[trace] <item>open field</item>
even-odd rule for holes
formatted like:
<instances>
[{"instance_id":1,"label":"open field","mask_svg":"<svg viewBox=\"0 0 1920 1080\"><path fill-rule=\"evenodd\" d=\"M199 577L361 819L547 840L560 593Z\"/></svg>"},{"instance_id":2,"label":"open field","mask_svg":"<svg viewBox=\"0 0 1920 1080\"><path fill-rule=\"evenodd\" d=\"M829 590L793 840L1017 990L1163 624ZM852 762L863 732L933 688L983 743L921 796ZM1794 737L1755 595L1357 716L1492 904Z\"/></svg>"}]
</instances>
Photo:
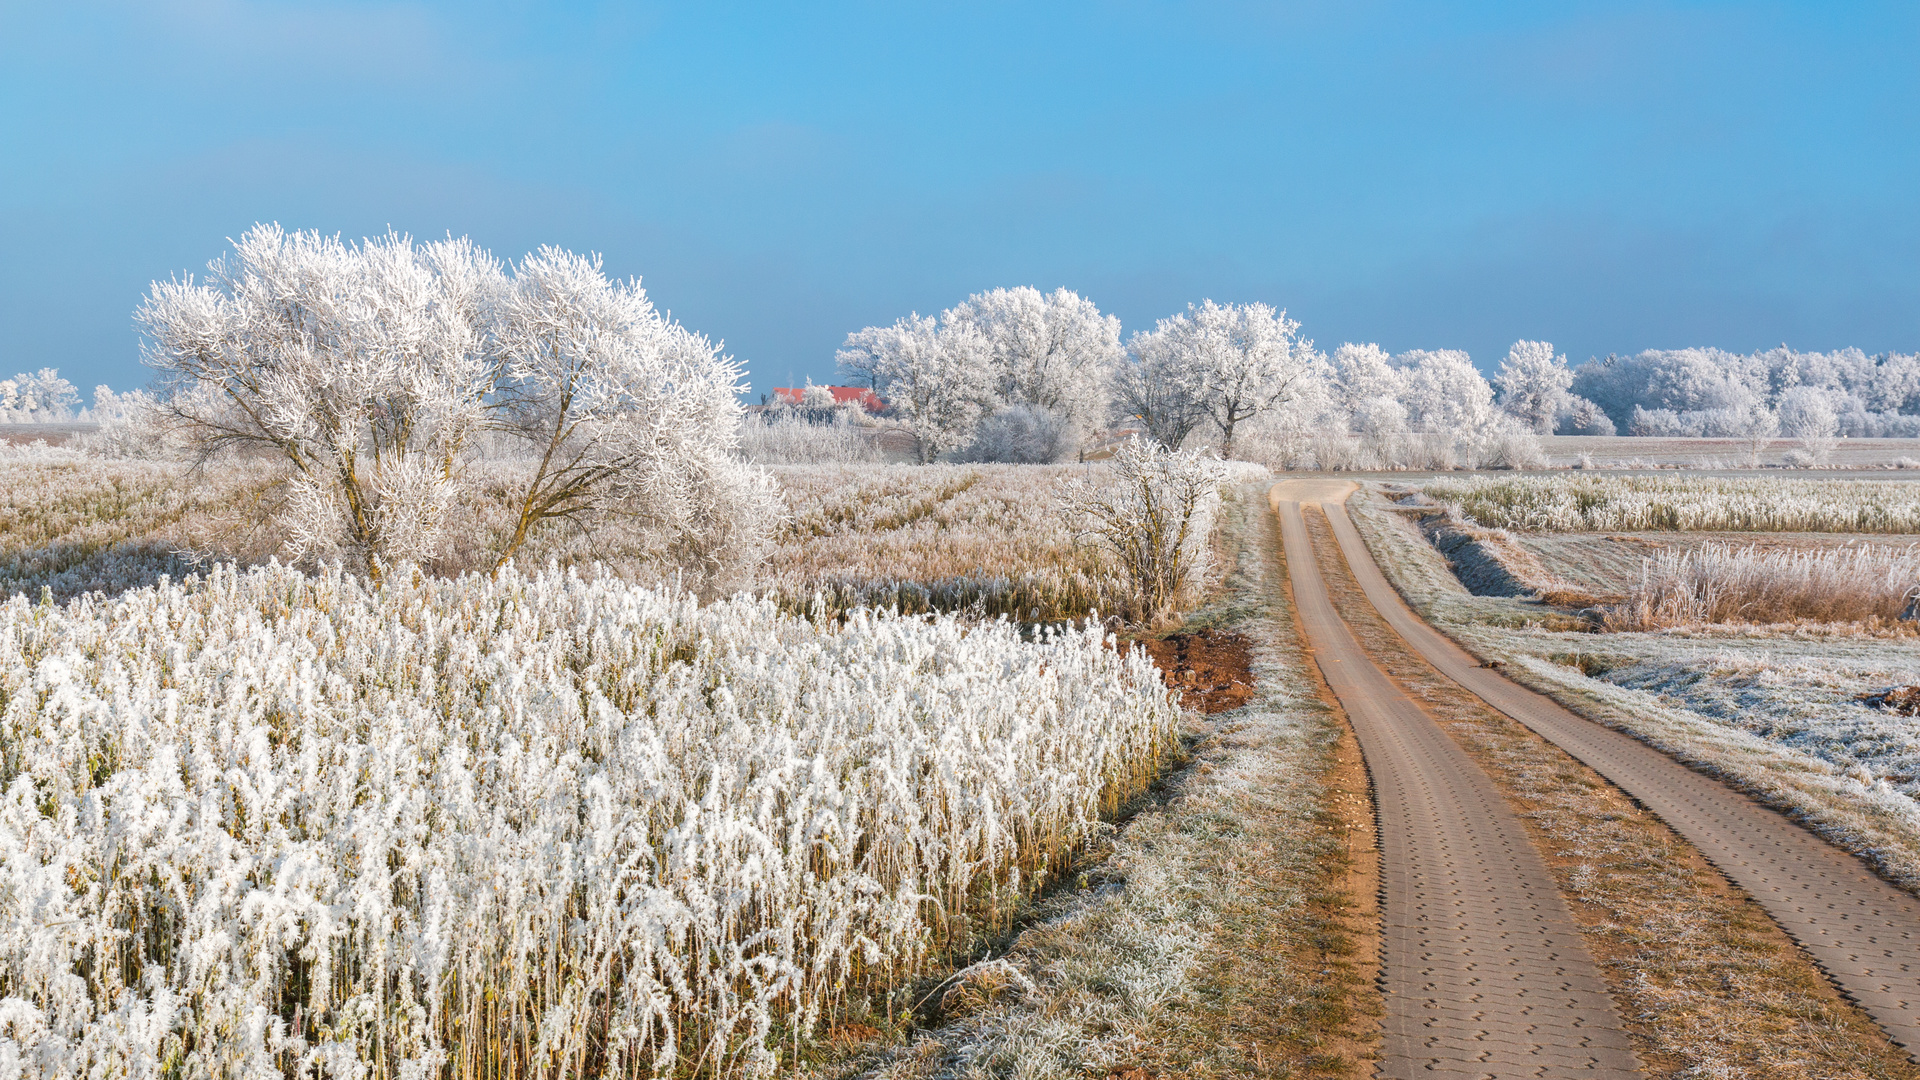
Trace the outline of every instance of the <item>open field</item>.
<instances>
[{"instance_id":1,"label":"open field","mask_svg":"<svg viewBox=\"0 0 1920 1080\"><path fill-rule=\"evenodd\" d=\"M750 583L799 611L821 598L833 612L861 605L898 608L905 612L954 611L1032 621L1079 618L1096 609L1107 615L1130 615L1134 597L1106 554L1080 539L1058 505L1064 484L1076 477L1100 477L1105 466L939 466L908 468L870 465L779 467L772 470L789 517L777 528L760 579ZM264 466L222 466L199 470L164 462L28 462L0 462L0 593L38 596L44 587L60 600L98 589L114 591L184 574L213 560L259 565L278 553L278 539L262 518L272 502L275 472ZM553 561L589 572L597 562L630 579L657 579L624 544L617 518L590 532L556 528L530 541L519 564L535 568ZM469 532L490 535L510 527L503 489L482 484L479 498L463 508Z\"/></svg>"},{"instance_id":2,"label":"open field","mask_svg":"<svg viewBox=\"0 0 1920 1080\"><path fill-rule=\"evenodd\" d=\"M1481 655L1502 662L1513 675L1789 811L1911 888L1920 888L1920 743L1910 718L1891 715L1856 699L1920 677L1911 627L1881 623L1706 624L1647 632L1593 633L1593 622L1523 596L1473 596L1403 511L1375 491L1353 500L1355 519L1394 584L1422 615ZM1599 592L1626 593L1639 575L1642 558L1673 550L1701 550L1709 541L1730 539L1799 551L1869 545L1883 551L1905 551L1910 534L1855 538L1836 532L1813 534L1638 532L1619 538L1580 532L1527 533L1515 530L1510 537L1555 573ZM1754 525L1759 517L1829 527L1861 518L1863 508L1903 521L1907 503L1887 497L1889 489L1819 491L1816 480L1786 476L1737 482L1673 475L1660 482L1679 497L1669 504L1643 503L1671 520ZM1518 488L1500 478L1472 478L1443 492L1521 492L1521 508L1541 486L1530 477ZM1617 511L1605 502L1587 512L1604 520ZM1782 485L1769 499L1767 483Z\"/></svg>"},{"instance_id":3,"label":"open field","mask_svg":"<svg viewBox=\"0 0 1920 1080\"><path fill-rule=\"evenodd\" d=\"M1420 490L1477 526L1533 533L1656 530L1664 531L1819 532L1887 534L1920 534L1920 484L1908 481L1815 478L1802 474L1710 477L1682 474L1614 475L1581 474L1447 477L1415 482Z\"/></svg>"},{"instance_id":4,"label":"open field","mask_svg":"<svg viewBox=\"0 0 1920 1080\"><path fill-rule=\"evenodd\" d=\"M1750 467L1750 447L1742 440L1727 438L1679 438L1636 436L1553 436L1541 436L1542 449L1550 466L1567 467L1588 463L1596 467L1680 467L1692 469L1745 469ZM1920 439L1904 438L1840 438L1826 465L1836 469L1880 469L1892 467L1915 467L1902 462L1920 462ZM1769 441L1758 457L1761 467L1781 467L1787 463L1787 454L1800 448L1793 439L1779 438Z\"/></svg>"},{"instance_id":5,"label":"open field","mask_svg":"<svg viewBox=\"0 0 1920 1080\"><path fill-rule=\"evenodd\" d=\"M1067 479L1105 468L782 469L791 516L773 543L769 595L706 605L593 572L397 579L377 589L340 574L266 565L275 548L259 512L274 476L262 467L9 462L0 525L10 602L0 608L3 825L10 907L0 970L9 1060L49 1077L82 1060L111 1073L143 1060L205 1068L346 1075L377 1059L467 1077L498 1071L760 1072L963 1015L957 996L928 1005L924 980L992 943L1163 770L1180 714L1143 653L1117 654L1090 631L1050 636L992 618L1044 619L1124 600L1111 570L1063 524L1053 496ZM1134 1024L1127 1040L1096 1024L1066 1050L1127 1064L1162 1052L1231 1076L1262 1055L1325 1056L1318 1009L1351 1013L1363 974L1326 986L1326 955L1300 953L1296 940L1327 920L1325 832L1297 828L1322 791L1336 733L1290 695L1280 658L1263 719L1192 728L1191 810L1144 818L1106 848L1105 880L1128 882L1124 903L1086 890L1097 914L1041 936L1082 956L1076 983L1035 968L1033 979ZM1234 977L1181 924L1249 899L1242 872L1197 908L1185 890L1222 841L1203 835L1207 804L1265 815L1271 888L1257 895L1276 953ZM1179 1004L1255 979L1299 988L1299 1008L1234 1013L1266 1046L1213 1047L1199 1028L1178 1052L1151 1036ZM620 555L618 538L558 536L534 555ZM1137 956L1145 982L1111 997L1114 952ZM908 615L853 614L850 604L906 597ZM1248 524L1242 511L1224 549L1241 562ZM988 1056L1038 1050L967 1037ZM254 569L211 569L205 560L238 557ZM838 597L820 621L813 596ZM123 941L128 927L171 928Z\"/></svg>"}]
</instances>

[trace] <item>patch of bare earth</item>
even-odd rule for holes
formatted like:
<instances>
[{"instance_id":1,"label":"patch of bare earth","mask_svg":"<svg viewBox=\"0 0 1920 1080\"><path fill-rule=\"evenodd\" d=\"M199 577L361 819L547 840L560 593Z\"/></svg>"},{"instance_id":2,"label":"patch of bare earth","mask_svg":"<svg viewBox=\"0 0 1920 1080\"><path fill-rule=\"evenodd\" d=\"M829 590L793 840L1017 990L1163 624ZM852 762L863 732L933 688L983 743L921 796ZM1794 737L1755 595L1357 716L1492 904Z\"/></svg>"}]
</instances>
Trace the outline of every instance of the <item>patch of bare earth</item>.
<instances>
[{"instance_id":1,"label":"patch of bare earth","mask_svg":"<svg viewBox=\"0 0 1920 1080\"><path fill-rule=\"evenodd\" d=\"M1245 705L1253 693L1251 642L1243 635L1208 627L1189 633L1172 633L1159 638L1142 639L1136 643L1147 651L1162 674L1167 686L1180 694L1182 704L1208 714L1228 711Z\"/></svg>"},{"instance_id":2,"label":"patch of bare earth","mask_svg":"<svg viewBox=\"0 0 1920 1080\"><path fill-rule=\"evenodd\" d=\"M861 1059L817 1072L895 1077L1059 1077L1143 1080L1176 1077L1361 1077L1371 1075L1378 1037L1376 873L1371 810L1357 748L1340 717L1320 699L1279 592L1278 543L1261 486L1231 505L1231 569L1217 602L1188 618L1188 632L1149 643L1189 705L1189 761L1096 852L1069 887L1047 898L1007 950L931 989L920 1022L891 1046L874 1044Z\"/></svg>"},{"instance_id":3,"label":"patch of bare earth","mask_svg":"<svg viewBox=\"0 0 1920 1080\"><path fill-rule=\"evenodd\" d=\"M1666 1077L1815 1078L1920 1077L1920 1070L1859 1010L1839 995L1800 950L1759 908L1662 823L1586 767L1435 672L1378 616L1353 580L1323 515L1309 508L1307 523L1335 605L1373 658L1414 697L1426 703L1458 742L1484 767L1524 821L1569 900L1574 918L1599 962L1650 1075Z\"/></svg>"}]
</instances>

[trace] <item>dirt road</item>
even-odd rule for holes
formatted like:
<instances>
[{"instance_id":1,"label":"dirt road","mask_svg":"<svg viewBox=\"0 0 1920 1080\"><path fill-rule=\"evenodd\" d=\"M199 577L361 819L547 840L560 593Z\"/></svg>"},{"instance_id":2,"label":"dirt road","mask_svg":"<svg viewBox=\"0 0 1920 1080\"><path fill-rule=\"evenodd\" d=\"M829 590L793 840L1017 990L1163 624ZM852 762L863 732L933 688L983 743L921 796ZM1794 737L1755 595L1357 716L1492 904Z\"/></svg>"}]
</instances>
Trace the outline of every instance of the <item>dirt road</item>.
<instances>
[{"instance_id":1,"label":"dirt road","mask_svg":"<svg viewBox=\"0 0 1920 1080\"><path fill-rule=\"evenodd\" d=\"M1343 498L1351 484L1293 481L1273 489L1300 624L1326 680L1353 723L1375 788L1382 862L1383 988L1387 996L1380 1075L1400 1080L1442 1073L1495 1077L1578 1076L1621 1078L1641 1075L1602 979L1541 856L1491 781L1426 712L1372 663L1334 610L1311 554L1299 502Z\"/></svg>"},{"instance_id":2,"label":"dirt road","mask_svg":"<svg viewBox=\"0 0 1920 1080\"><path fill-rule=\"evenodd\" d=\"M1394 630L1435 669L1604 776L1666 822L1762 906L1801 945L1832 980L1910 1054L1920 1051L1920 900L1875 877L1864 864L1773 811L1633 739L1585 719L1488 668L1413 613L1381 573L1344 509L1352 483L1292 480L1275 487L1271 497L1280 516L1303 629L1317 651L1353 641L1326 601L1299 519L1300 502L1322 504L1346 560L1370 602ZM1376 772L1383 817L1392 792L1384 775ZM1384 870L1391 876L1394 864L1383 833ZM1309 615L1309 594L1316 595L1325 615ZM1391 921L1387 980L1393 985ZM1362 733L1362 744L1372 768L1374 751ZM1351 715L1354 707L1336 684L1335 690ZM1344 658L1322 669L1357 662ZM1356 698L1364 694L1350 678ZM1356 664L1372 667L1362 654Z\"/></svg>"}]
</instances>

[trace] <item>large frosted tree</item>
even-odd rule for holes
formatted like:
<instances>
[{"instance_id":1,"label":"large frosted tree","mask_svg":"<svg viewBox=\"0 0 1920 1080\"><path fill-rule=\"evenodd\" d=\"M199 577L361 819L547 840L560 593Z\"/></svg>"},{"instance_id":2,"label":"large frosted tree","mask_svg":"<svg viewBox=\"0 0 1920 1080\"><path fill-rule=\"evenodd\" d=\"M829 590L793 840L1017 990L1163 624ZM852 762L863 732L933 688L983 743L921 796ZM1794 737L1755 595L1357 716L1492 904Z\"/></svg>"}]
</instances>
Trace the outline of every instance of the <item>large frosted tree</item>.
<instances>
[{"instance_id":1,"label":"large frosted tree","mask_svg":"<svg viewBox=\"0 0 1920 1080\"><path fill-rule=\"evenodd\" d=\"M517 500L516 526L495 560L500 565L518 552L532 530L547 522L581 522L616 511L637 518L657 558L691 575L702 586L726 580L732 568L753 558L760 522L773 513L773 499L761 474L735 460L741 411L735 395L744 391L739 365L713 342L664 317L652 304L638 281L614 282L603 274L600 259L545 246L516 265L511 285L500 298L490 328L500 365L490 407L495 424L520 439L536 466Z\"/></svg>"},{"instance_id":2,"label":"large frosted tree","mask_svg":"<svg viewBox=\"0 0 1920 1080\"><path fill-rule=\"evenodd\" d=\"M473 435L484 424L495 372L486 324L493 304L508 286L500 264L463 239L420 244L393 233L354 245L333 237L264 225L242 234L232 253L209 264L208 281L159 281L136 313L148 336L147 360L168 384L164 407L204 452L240 447L272 452L290 469L285 520L294 555L352 554L377 574L380 561L428 558L437 553Z\"/></svg>"},{"instance_id":3,"label":"large frosted tree","mask_svg":"<svg viewBox=\"0 0 1920 1080\"><path fill-rule=\"evenodd\" d=\"M1573 377L1565 357L1556 355L1550 342L1520 340L1513 344L1493 382L1501 408L1537 434L1548 435L1554 432L1557 419L1567 410L1570 399L1569 390Z\"/></svg>"},{"instance_id":4,"label":"large frosted tree","mask_svg":"<svg viewBox=\"0 0 1920 1080\"><path fill-rule=\"evenodd\" d=\"M615 285L601 274L598 260L546 248L511 270L463 238L420 244L394 232L359 243L265 224L243 234L230 254L211 263L207 280L157 281L136 314L147 335L146 358L166 383L161 408L203 454L240 447L277 456L288 469L282 522L295 557L349 559L377 576L383 564L439 558L449 547L449 517L465 486L479 432L495 427L524 440L530 467L517 523L496 557L509 558L542 523L616 511L637 515L658 540L656 552L704 586L719 579L719 563L750 560L771 503L763 481L731 458L739 417L739 368L713 345L657 314L636 282Z\"/></svg>"},{"instance_id":5,"label":"large frosted tree","mask_svg":"<svg viewBox=\"0 0 1920 1080\"><path fill-rule=\"evenodd\" d=\"M1104 422L1112 372L1122 356L1119 319L1101 313L1093 302L1063 287L1047 295L1030 286L979 292L943 314L942 325L975 333L983 344L990 388L999 405L1035 407L1058 415L1070 428L1080 432L1092 430Z\"/></svg>"},{"instance_id":6,"label":"large frosted tree","mask_svg":"<svg viewBox=\"0 0 1920 1080\"><path fill-rule=\"evenodd\" d=\"M1154 333L1160 335L1172 360L1191 373L1200 410L1221 433L1223 456L1231 456L1236 430L1250 420L1296 396L1321 373L1324 363L1308 341L1297 338L1298 322L1264 303L1222 305L1209 300L1159 322Z\"/></svg>"},{"instance_id":7,"label":"large frosted tree","mask_svg":"<svg viewBox=\"0 0 1920 1080\"><path fill-rule=\"evenodd\" d=\"M842 371L864 377L916 438L919 460L926 464L970 442L991 400L987 343L971 324L940 321L913 313L889 326L864 328L849 335L836 357Z\"/></svg>"},{"instance_id":8,"label":"large frosted tree","mask_svg":"<svg viewBox=\"0 0 1920 1080\"><path fill-rule=\"evenodd\" d=\"M1151 439L1167 450L1178 450L1191 432L1208 419L1202 400L1203 388L1199 372L1178 347L1165 322L1153 331L1135 333L1127 345L1128 358L1117 371L1114 388L1115 406L1128 415L1139 419Z\"/></svg>"}]
</instances>

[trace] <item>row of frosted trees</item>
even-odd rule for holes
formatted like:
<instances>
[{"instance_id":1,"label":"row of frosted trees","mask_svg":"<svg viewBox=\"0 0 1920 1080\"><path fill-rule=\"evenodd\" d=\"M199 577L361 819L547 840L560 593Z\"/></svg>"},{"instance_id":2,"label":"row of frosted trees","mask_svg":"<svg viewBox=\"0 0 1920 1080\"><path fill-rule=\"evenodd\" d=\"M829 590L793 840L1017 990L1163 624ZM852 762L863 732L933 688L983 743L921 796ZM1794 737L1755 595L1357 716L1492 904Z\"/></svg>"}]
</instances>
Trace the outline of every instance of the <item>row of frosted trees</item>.
<instances>
[{"instance_id":1,"label":"row of frosted trees","mask_svg":"<svg viewBox=\"0 0 1920 1080\"><path fill-rule=\"evenodd\" d=\"M837 356L843 377L876 390L917 438L923 462L942 458L1048 461L1070 456L1100 430L1135 425L1168 449L1208 441L1223 453L1300 466L1364 447L1398 461L1412 451L1441 463L1526 463L1533 424L1517 417L1535 407L1538 356L1566 368L1545 343L1518 342L1495 384L1488 383L1462 351L1415 351L1393 356L1373 345L1341 345L1329 357L1300 335L1300 324L1269 305L1202 302L1122 341L1120 322L1074 292L1013 288L979 293L936 317L913 315L851 334ZM1329 446L1327 435L1354 445Z\"/></svg>"},{"instance_id":2,"label":"row of frosted trees","mask_svg":"<svg viewBox=\"0 0 1920 1080\"><path fill-rule=\"evenodd\" d=\"M1839 436L1920 436L1920 356L1843 351L1811 354L1780 348L1747 356L1713 349L1657 350L1572 365L1547 342L1521 340L1512 346L1491 382L1458 350L1416 350L1391 355L1376 345L1345 343L1325 354L1299 334L1300 324L1268 305L1203 302L1123 339L1119 320L1070 290L1015 288L979 293L936 316L915 315L850 334L837 356L843 378L879 392L918 439L922 459L1059 460L1101 430L1136 424L1165 447L1208 441L1223 452L1291 466L1525 464L1538 457L1531 435L1734 436L1758 445L1779 435L1819 448Z\"/></svg>"}]
</instances>

